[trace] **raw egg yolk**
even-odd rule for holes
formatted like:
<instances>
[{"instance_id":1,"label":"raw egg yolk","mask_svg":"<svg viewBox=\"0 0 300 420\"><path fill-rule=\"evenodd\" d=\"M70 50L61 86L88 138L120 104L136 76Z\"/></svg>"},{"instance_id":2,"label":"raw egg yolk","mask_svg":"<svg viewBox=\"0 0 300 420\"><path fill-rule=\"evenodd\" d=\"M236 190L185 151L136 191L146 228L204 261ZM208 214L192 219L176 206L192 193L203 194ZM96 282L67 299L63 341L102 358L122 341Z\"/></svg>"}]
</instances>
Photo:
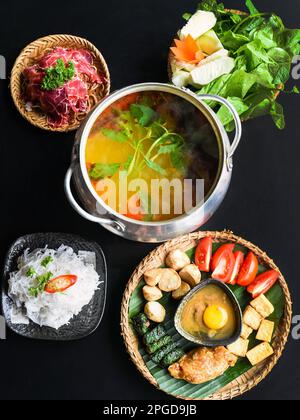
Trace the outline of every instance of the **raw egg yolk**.
<instances>
[{"instance_id":1,"label":"raw egg yolk","mask_svg":"<svg viewBox=\"0 0 300 420\"><path fill-rule=\"evenodd\" d=\"M204 313L204 317L203 319L205 324L209 329L214 330L219 330L223 328L224 328L228 321L228 316L227 311L223 308L216 305L212 305L207 308Z\"/></svg>"}]
</instances>

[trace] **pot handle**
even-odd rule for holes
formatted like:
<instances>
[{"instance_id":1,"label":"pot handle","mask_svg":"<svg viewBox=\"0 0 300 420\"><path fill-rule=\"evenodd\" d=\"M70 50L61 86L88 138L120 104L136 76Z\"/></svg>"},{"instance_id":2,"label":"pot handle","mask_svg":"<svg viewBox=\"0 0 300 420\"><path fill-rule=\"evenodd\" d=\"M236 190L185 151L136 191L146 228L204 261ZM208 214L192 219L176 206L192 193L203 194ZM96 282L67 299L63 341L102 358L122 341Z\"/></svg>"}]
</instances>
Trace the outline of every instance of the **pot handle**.
<instances>
[{"instance_id":1,"label":"pot handle","mask_svg":"<svg viewBox=\"0 0 300 420\"><path fill-rule=\"evenodd\" d=\"M120 232L124 232L126 228L124 224L120 222L114 220L93 216L83 209L81 207L77 202L74 197L72 193L71 186L71 181L73 174L73 169L74 168L70 167L66 174L65 179L64 185L66 196L73 209L82 217L89 221L100 224L111 225L115 229Z\"/></svg>"},{"instance_id":2,"label":"pot handle","mask_svg":"<svg viewBox=\"0 0 300 420\"><path fill-rule=\"evenodd\" d=\"M227 159L228 166L231 171L232 169L232 159L236 151L241 139L242 133L242 125L241 120L238 113L233 105L226 99L222 97L215 95L203 94L199 94L201 95L196 95L200 98L205 100L209 100L217 102L225 106L231 113L233 117L235 124L236 134L235 132L235 137L231 146L228 152Z\"/></svg>"}]
</instances>

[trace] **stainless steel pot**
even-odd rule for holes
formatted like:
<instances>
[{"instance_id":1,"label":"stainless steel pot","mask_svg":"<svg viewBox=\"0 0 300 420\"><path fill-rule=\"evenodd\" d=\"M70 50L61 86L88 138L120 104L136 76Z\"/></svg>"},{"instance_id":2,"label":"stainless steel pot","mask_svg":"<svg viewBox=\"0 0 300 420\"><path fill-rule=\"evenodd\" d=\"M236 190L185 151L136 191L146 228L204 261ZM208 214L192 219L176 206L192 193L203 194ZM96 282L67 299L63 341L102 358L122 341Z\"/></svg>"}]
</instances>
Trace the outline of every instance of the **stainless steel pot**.
<instances>
[{"instance_id":1,"label":"stainless steel pot","mask_svg":"<svg viewBox=\"0 0 300 420\"><path fill-rule=\"evenodd\" d=\"M225 99L217 96L207 95L197 95L187 89L181 89L167 84L155 83L146 83L128 87L114 93L101 102L89 115L77 133L72 158L72 162L65 178L65 190L67 198L74 210L85 219L101 225L111 232L124 238L141 242L163 242L184 234L192 232L204 225L213 215L224 199L230 184L233 167L233 157L241 138L242 130L241 121L235 108ZM176 95L190 102L204 114L211 124L219 143L220 155L220 167L218 176L213 190L206 199L205 203L201 204L190 213L169 221L161 222L142 222L133 220L119 214L107 206L97 194L90 181L85 162L85 151L89 133L100 114L116 101L125 96L144 91L159 91ZM236 129L235 137L231 145L225 129L212 109L203 100L213 100L227 107L233 115ZM74 180L76 189L84 208L80 206L74 197L71 188L72 176ZM103 217L103 210L107 212Z\"/></svg>"}]
</instances>

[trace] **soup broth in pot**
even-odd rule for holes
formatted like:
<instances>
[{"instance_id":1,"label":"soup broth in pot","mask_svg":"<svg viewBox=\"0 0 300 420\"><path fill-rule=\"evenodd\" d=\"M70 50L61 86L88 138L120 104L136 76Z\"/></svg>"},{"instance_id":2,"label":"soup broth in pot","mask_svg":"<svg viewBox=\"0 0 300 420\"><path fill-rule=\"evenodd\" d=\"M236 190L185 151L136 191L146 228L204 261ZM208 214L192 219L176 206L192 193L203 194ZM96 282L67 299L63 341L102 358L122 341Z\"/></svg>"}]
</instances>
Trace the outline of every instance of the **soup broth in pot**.
<instances>
[{"instance_id":1,"label":"soup broth in pot","mask_svg":"<svg viewBox=\"0 0 300 420\"><path fill-rule=\"evenodd\" d=\"M151 91L127 95L109 106L98 118L89 135L86 148L86 164L90 180L96 192L103 201L116 212L131 219L148 222L159 222L174 219L188 212L199 204L199 197L197 180L204 180L202 200L209 196L217 180L220 163L220 151L217 138L211 125L203 113L192 104L180 97L169 93ZM191 208L178 204L184 201L188 194ZM164 193L163 185L168 181L170 186L168 194Z\"/></svg>"}]
</instances>

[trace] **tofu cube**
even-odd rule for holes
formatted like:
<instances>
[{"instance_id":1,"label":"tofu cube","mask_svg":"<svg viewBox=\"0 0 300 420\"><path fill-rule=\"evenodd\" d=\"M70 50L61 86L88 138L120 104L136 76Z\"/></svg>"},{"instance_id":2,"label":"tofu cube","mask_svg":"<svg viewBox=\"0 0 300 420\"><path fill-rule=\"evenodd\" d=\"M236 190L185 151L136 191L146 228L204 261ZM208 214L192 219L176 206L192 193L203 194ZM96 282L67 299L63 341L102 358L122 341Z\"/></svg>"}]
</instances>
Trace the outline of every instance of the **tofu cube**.
<instances>
[{"instance_id":1,"label":"tofu cube","mask_svg":"<svg viewBox=\"0 0 300 420\"><path fill-rule=\"evenodd\" d=\"M249 306L248 306L245 311L243 317L243 323L244 323L249 327L256 331L258 330L260 326L263 319L262 317L253 307Z\"/></svg>"},{"instance_id":2,"label":"tofu cube","mask_svg":"<svg viewBox=\"0 0 300 420\"><path fill-rule=\"evenodd\" d=\"M245 357L248 351L249 344L249 340L246 340L242 338L241 338L236 341L236 342L232 344L227 347L228 351L238 357Z\"/></svg>"},{"instance_id":3,"label":"tofu cube","mask_svg":"<svg viewBox=\"0 0 300 420\"><path fill-rule=\"evenodd\" d=\"M275 326L274 322L269 321L267 320L263 320L257 334L256 338L257 340L270 343L272 340L274 330Z\"/></svg>"},{"instance_id":4,"label":"tofu cube","mask_svg":"<svg viewBox=\"0 0 300 420\"><path fill-rule=\"evenodd\" d=\"M246 356L252 365L253 366L255 366L262 362L266 359L272 355L273 355L274 351L270 344L268 343L263 343L248 352Z\"/></svg>"},{"instance_id":5,"label":"tofu cube","mask_svg":"<svg viewBox=\"0 0 300 420\"><path fill-rule=\"evenodd\" d=\"M244 323L243 324L241 338L244 338L242 339L247 340L253 332L253 329L249 327Z\"/></svg>"},{"instance_id":6,"label":"tofu cube","mask_svg":"<svg viewBox=\"0 0 300 420\"><path fill-rule=\"evenodd\" d=\"M265 296L266 295L261 295L261 296L251 302L250 305L264 318L268 318L274 311L274 307L271 303Z\"/></svg>"}]
</instances>

